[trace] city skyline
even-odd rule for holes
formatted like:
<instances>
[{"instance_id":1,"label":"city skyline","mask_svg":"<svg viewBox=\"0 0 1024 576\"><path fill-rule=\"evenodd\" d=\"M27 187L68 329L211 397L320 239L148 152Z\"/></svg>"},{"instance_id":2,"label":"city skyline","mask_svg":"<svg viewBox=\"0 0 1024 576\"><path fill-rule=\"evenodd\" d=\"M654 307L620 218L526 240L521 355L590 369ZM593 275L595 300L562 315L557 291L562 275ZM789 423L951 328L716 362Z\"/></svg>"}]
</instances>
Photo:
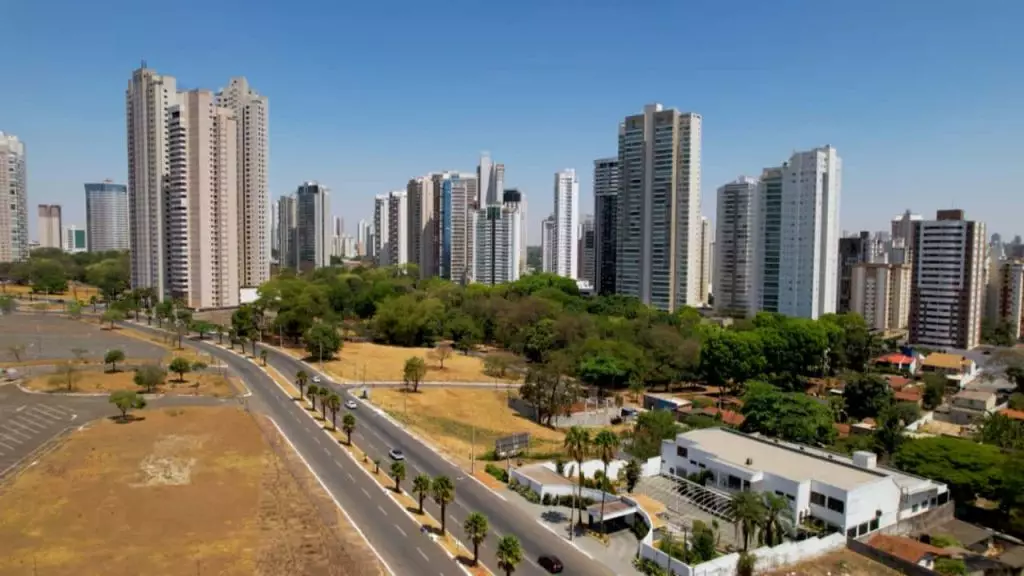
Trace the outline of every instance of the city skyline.
<instances>
[{"instance_id":1,"label":"city skyline","mask_svg":"<svg viewBox=\"0 0 1024 576\"><path fill-rule=\"evenodd\" d=\"M580 15L592 32L560 40L541 33L553 21L538 14L557 15L570 9L527 2L516 22L542 41L531 47L492 46L478 54L464 54L446 40L421 50L411 61L402 42L343 66L338 78L354 75L364 78L354 90L333 79L318 93L292 89L314 69L330 66L324 57L367 41L367 34L294 43L276 40L253 51L240 38L242 28L225 26L227 15L214 14L194 32L212 41L189 47L128 27L123 38L83 38L100 16L72 3L57 10L21 5L12 14L13 41L35 46L36 30L75 21L70 34L9 64L23 84L0 95L0 108L9 113L0 129L17 136L29 146L29 205L61 204L68 222L84 222L84 201L76 192L84 181L125 181L122 80L141 55L188 86L224 87L225 79L244 74L274 105L270 111L274 138L268 189L273 200L291 191L296 182L315 179L337 191L335 213L353 221L370 218L372 196L402 187L408 178L440 167L469 172L483 149L506 164L506 186L518 188L531 199L528 243L538 245L540 220L553 210L546 193L551 172L562 166L576 166L580 177L581 215L593 214L591 162L614 154L614 122L647 101L661 101L705 117L704 197L753 167L777 165L792 152L828 143L842 150L848 164L841 229L880 229L875 211L891 197L923 214L954 205L966 207L992 231L1015 236L1013 216L999 207L1018 189L1024 168L1012 160L1012 137L1024 122L1010 95L1020 93L1020 77L992 72L1006 67L1013 48L996 42L1022 43L1009 26L1024 9L1015 5L969 14L974 25L965 31L954 14L935 8L923 19L908 6L829 7L830 17L845 22L842 31L800 25L811 17L797 8L780 8L767 15L753 3L737 8L659 6L665 20L636 46L613 48L598 40L636 9L619 5ZM673 78L653 73L670 58L657 52L672 36L667 22L682 15L708 22L758 23L752 29L758 38L774 28L769 22L787 22L801 33L748 48L721 45L724 40L702 31L686 73ZM471 70L482 60L498 62L497 69L440 102L431 92L444 75L417 73L428 60ZM399 30L444 21L470 23L487 15L448 10L438 14L415 7L392 23ZM633 63L646 56L641 82L604 90L606 62ZM423 98L411 109L402 111L390 89L411 80L423 82ZM55 86L72 69L81 89L75 92L77 115L48 117L47 111L69 109L69 94ZM963 68L966 76L918 86L950 64ZM285 9L270 9L252 24L292 22ZM558 69L569 89L550 94L541 89ZM537 54L561 52L566 42L578 44L550 64L540 64ZM118 16L126 21L152 14L150 7L132 7ZM855 41L870 29L875 52L865 53ZM801 82L817 86L813 98L799 88ZM704 215L717 222L714 206L705 204ZM480 106L484 92L495 95L489 106ZM358 7L371 18L380 7ZM31 238L38 237L35 219L30 218ZM476 128L487 118L485 134ZM483 33L468 25L471 36Z\"/></svg>"}]
</instances>

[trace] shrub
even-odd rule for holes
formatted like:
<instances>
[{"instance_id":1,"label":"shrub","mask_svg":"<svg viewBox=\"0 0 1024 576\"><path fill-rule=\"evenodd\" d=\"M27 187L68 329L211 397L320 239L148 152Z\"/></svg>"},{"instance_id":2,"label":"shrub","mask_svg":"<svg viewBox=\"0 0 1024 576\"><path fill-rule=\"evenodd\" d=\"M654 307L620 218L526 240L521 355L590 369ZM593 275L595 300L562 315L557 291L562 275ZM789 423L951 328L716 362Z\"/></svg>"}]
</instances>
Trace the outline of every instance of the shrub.
<instances>
[{"instance_id":1,"label":"shrub","mask_svg":"<svg viewBox=\"0 0 1024 576\"><path fill-rule=\"evenodd\" d=\"M610 423L612 426L622 424L623 420L621 416L616 416L612 418L611 417Z\"/></svg>"},{"instance_id":2,"label":"shrub","mask_svg":"<svg viewBox=\"0 0 1024 576\"><path fill-rule=\"evenodd\" d=\"M556 472L560 475L564 475L565 461L560 457L555 460Z\"/></svg>"},{"instance_id":3,"label":"shrub","mask_svg":"<svg viewBox=\"0 0 1024 576\"><path fill-rule=\"evenodd\" d=\"M649 527L639 514L634 515L634 520L630 527L631 530L638 540L641 540L646 537L650 529Z\"/></svg>"},{"instance_id":4,"label":"shrub","mask_svg":"<svg viewBox=\"0 0 1024 576\"><path fill-rule=\"evenodd\" d=\"M509 475L507 471L493 464L487 464L485 467L485 472L501 482L509 482Z\"/></svg>"},{"instance_id":5,"label":"shrub","mask_svg":"<svg viewBox=\"0 0 1024 576\"><path fill-rule=\"evenodd\" d=\"M542 504L546 506L547 506L551 505L552 501L551 496L550 494L545 493L542 498Z\"/></svg>"}]
</instances>

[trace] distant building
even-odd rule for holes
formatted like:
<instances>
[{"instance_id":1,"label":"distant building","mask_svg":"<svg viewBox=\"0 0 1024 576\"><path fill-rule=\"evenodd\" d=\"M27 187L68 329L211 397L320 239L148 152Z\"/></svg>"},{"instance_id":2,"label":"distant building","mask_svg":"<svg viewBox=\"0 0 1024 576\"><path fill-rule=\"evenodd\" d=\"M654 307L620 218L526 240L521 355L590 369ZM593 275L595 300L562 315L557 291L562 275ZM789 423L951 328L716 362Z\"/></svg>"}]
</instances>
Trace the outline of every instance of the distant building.
<instances>
[{"instance_id":1,"label":"distant building","mask_svg":"<svg viewBox=\"0 0 1024 576\"><path fill-rule=\"evenodd\" d=\"M907 264L859 263L852 266L850 283L851 287L850 311L860 314L871 329L883 332L906 329L909 323L910 301L911 267Z\"/></svg>"},{"instance_id":2,"label":"distant building","mask_svg":"<svg viewBox=\"0 0 1024 576\"><path fill-rule=\"evenodd\" d=\"M996 264L989 274L994 281L995 289L995 296L996 318L997 322L1005 322L1008 326L1012 337L1016 340L1024 339L1024 260L1006 260Z\"/></svg>"},{"instance_id":3,"label":"distant building","mask_svg":"<svg viewBox=\"0 0 1024 576\"><path fill-rule=\"evenodd\" d=\"M546 273L555 273L556 259L554 238L555 234L556 222L554 216L550 216L541 221L541 242L542 264L542 271Z\"/></svg>"},{"instance_id":4,"label":"distant building","mask_svg":"<svg viewBox=\"0 0 1024 576\"><path fill-rule=\"evenodd\" d=\"M409 179L406 190L408 229L406 235L408 260L419 268L420 278L428 278L439 275L438 258L439 243L437 214L435 212L435 179L430 175Z\"/></svg>"},{"instance_id":5,"label":"distant building","mask_svg":"<svg viewBox=\"0 0 1024 576\"><path fill-rule=\"evenodd\" d=\"M620 175L618 158L602 158L594 161L595 257L595 278L593 285L599 294L614 294L616 290L616 251L618 216L618 202Z\"/></svg>"},{"instance_id":6,"label":"distant building","mask_svg":"<svg viewBox=\"0 0 1024 576\"><path fill-rule=\"evenodd\" d=\"M853 293L853 269L857 264L873 262L871 246L872 241L870 231L861 231L858 235L839 238L839 250L838 259L839 263L838 296L836 308L837 313L843 313L851 311L851 301Z\"/></svg>"},{"instance_id":7,"label":"distant building","mask_svg":"<svg viewBox=\"0 0 1024 576\"><path fill-rule=\"evenodd\" d=\"M712 281L711 278L712 272L711 263L711 247L713 235L711 228L710 222L707 217L701 216L701 231L700 240L701 250L700 254L701 258L700 273L700 278L698 282L699 294L699 303L706 305L709 301Z\"/></svg>"},{"instance_id":8,"label":"distant building","mask_svg":"<svg viewBox=\"0 0 1024 576\"><path fill-rule=\"evenodd\" d=\"M579 198L577 177L574 169L567 169L556 173L554 179L554 225L552 237L553 247L553 255L552 272L560 276L576 279L578 270Z\"/></svg>"},{"instance_id":9,"label":"distant building","mask_svg":"<svg viewBox=\"0 0 1024 576\"><path fill-rule=\"evenodd\" d=\"M479 180L475 175L456 172L444 172L431 175L434 180L434 212L437 216L437 235L439 239L438 258L439 277L461 284L467 284L473 281L475 262L474 242L476 235L476 224Z\"/></svg>"},{"instance_id":10,"label":"distant building","mask_svg":"<svg viewBox=\"0 0 1024 576\"><path fill-rule=\"evenodd\" d=\"M298 187L296 194L296 238L297 268L303 271L330 266L330 212L329 189L315 182L307 182Z\"/></svg>"},{"instance_id":11,"label":"distant building","mask_svg":"<svg viewBox=\"0 0 1024 576\"><path fill-rule=\"evenodd\" d=\"M407 193L403 190L396 190L388 193L388 210L387 233L390 252L388 259L389 265L404 265L409 263L409 251L408 236L409 230Z\"/></svg>"},{"instance_id":12,"label":"distant building","mask_svg":"<svg viewBox=\"0 0 1024 576\"><path fill-rule=\"evenodd\" d=\"M296 200L294 196L287 195L281 197L277 203L278 209L278 227L277 231L278 241L278 257L280 268L298 269L297 234L296 222L297 224Z\"/></svg>"},{"instance_id":13,"label":"distant building","mask_svg":"<svg viewBox=\"0 0 1024 576\"><path fill-rule=\"evenodd\" d=\"M130 245L129 230L129 211L127 186L107 180L101 183L88 183L84 184L86 201L86 235L89 252L100 252L116 250L128 250Z\"/></svg>"},{"instance_id":14,"label":"distant building","mask_svg":"<svg viewBox=\"0 0 1024 576\"><path fill-rule=\"evenodd\" d=\"M29 255L27 199L27 174L25 145L16 136L0 131L0 194L9 199L0 210L0 262L13 262L25 260Z\"/></svg>"},{"instance_id":15,"label":"distant building","mask_svg":"<svg viewBox=\"0 0 1024 576\"><path fill-rule=\"evenodd\" d=\"M596 244L595 225L594 216L588 215L583 218L578 236L578 258L577 279L586 281L592 288L596 283L595 273Z\"/></svg>"},{"instance_id":16,"label":"distant building","mask_svg":"<svg viewBox=\"0 0 1024 576\"><path fill-rule=\"evenodd\" d=\"M39 244L40 248L51 248L62 249L63 244L61 235L63 227L62 220L62 211L60 205L50 205L40 204L38 207L38 222Z\"/></svg>"},{"instance_id":17,"label":"distant building","mask_svg":"<svg viewBox=\"0 0 1024 576\"><path fill-rule=\"evenodd\" d=\"M477 212L475 219L476 233L474 244L474 281L491 285L514 281L519 278L519 251L521 244L519 236L522 230L518 209L519 199L518 190L507 190L503 192L504 202L499 205L493 205Z\"/></svg>"},{"instance_id":18,"label":"distant building","mask_svg":"<svg viewBox=\"0 0 1024 576\"><path fill-rule=\"evenodd\" d=\"M86 230L74 225L69 225L63 229L62 237L63 243L62 248L65 252L72 253L78 253L87 251L87 235Z\"/></svg>"},{"instance_id":19,"label":"distant building","mask_svg":"<svg viewBox=\"0 0 1024 576\"><path fill-rule=\"evenodd\" d=\"M756 270L754 242L757 224L755 211L759 184L757 178L741 177L721 187L717 190L717 225L715 247L715 261L712 274L715 297L715 310L722 314L738 317L751 316L756 312L753 283Z\"/></svg>"}]
</instances>

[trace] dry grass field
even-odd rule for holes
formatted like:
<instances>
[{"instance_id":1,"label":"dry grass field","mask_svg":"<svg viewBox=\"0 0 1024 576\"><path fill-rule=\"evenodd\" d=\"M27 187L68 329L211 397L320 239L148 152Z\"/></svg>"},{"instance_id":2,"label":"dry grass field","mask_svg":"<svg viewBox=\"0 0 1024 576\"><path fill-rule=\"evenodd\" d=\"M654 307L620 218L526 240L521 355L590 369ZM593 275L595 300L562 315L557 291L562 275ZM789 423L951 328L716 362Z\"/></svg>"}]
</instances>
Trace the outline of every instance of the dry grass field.
<instances>
[{"instance_id":1,"label":"dry grass field","mask_svg":"<svg viewBox=\"0 0 1024 576\"><path fill-rule=\"evenodd\" d=\"M848 549L844 548L834 552L794 565L788 566L764 573L764 576L897 576L901 573L891 569L884 565L856 553Z\"/></svg>"},{"instance_id":2,"label":"dry grass field","mask_svg":"<svg viewBox=\"0 0 1024 576\"><path fill-rule=\"evenodd\" d=\"M101 297L100 291L95 287L82 284L69 283L68 291L61 293L57 293L46 295L39 295L49 298L69 298L76 297L81 301L88 301L91 296ZM3 290L0 293L18 296L22 295L26 295L32 292L31 286L26 286L13 284L3 286Z\"/></svg>"},{"instance_id":3,"label":"dry grass field","mask_svg":"<svg viewBox=\"0 0 1024 576\"><path fill-rule=\"evenodd\" d=\"M184 381L178 381L178 374L169 374L163 385L156 389L155 393L174 395L201 395L221 398L235 396L241 389L239 384L232 379L211 371L205 371L201 373L186 373ZM84 370L79 372L71 392L86 393L102 393L123 390L144 391L133 382L134 370L125 370L111 373L100 370ZM47 392L68 392L66 382L53 375L46 375L27 380L23 385L28 389Z\"/></svg>"},{"instance_id":4,"label":"dry grass field","mask_svg":"<svg viewBox=\"0 0 1024 576\"><path fill-rule=\"evenodd\" d=\"M548 453L561 451L564 433L541 426L519 414L507 406L507 394L516 392L483 388L434 388L422 388L416 393L408 393L396 388L374 388L370 390L370 401L382 408L395 418L431 441L438 448L468 466L473 445L477 456L494 449L494 441L499 437L519 432L529 432L531 436L531 453Z\"/></svg>"},{"instance_id":5,"label":"dry grass field","mask_svg":"<svg viewBox=\"0 0 1024 576\"><path fill-rule=\"evenodd\" d=\"M244 575L304 574L313 576L382 574L380 564L268 423L234 407L188 408L138 412L143 419L124 424L108 420L97 422L65 439L63 444L32 467L7 480L0 491L0 574L34 574L57 576L157 574L191 576L197 574Z\"/></svg>"},{"instance_id":6,"label":"dry grass field","mask_svg":"<svg viewBox=\"0 0 1024 576\"><path fill-rule=\"evenodd\" d=\"M346 342L337 360L324 363L324 369L334 377L344 381L357 382L385 382L402 381L405 361L412 356L423 358L428 368L424 381L429 382L468 382L483 383L492 382L496 379L484 373L484 363L482 359L455 352L444 363L444 369L440 368L438 361L430 357L431 348L412 348L389 346L364 342ZM307 354L305 350L288 347L287 352L295 357L304 358Z\"/></svg>"}]
</instances>

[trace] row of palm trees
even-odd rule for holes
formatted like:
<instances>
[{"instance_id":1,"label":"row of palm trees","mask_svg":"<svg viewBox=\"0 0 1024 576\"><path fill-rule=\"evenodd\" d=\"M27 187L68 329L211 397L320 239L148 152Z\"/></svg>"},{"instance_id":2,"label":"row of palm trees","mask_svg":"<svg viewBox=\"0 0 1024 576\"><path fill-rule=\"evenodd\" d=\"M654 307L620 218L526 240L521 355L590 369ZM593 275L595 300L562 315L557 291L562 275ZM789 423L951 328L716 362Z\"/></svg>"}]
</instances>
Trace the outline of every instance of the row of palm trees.
<instances>
[{"instance_id":1,"label":"row of palm trees","mask_svg":"<svg viewBox=\"0 0 1024 576\"><path fill-rule=\"evenodd\" d=\"M737 531L742 537L742 550L746 552L752 539L756 536L758 544L770 546L781 544L785 535L792 532L794 528L793 513L788 499L781 495L769 492L737 491L731 496L728 506L728 513L732 518Z\"/></svg>"},{"instance_id":2,"label":"row of palm trees","mask_svg":"<svg viewBox=\"0 0 1024 576\"><path fill-rule=\"evenodd\" d=\"M603 463L604 478L607 478L608 466L615 456L620 444L620 439L612 430L606 429L601 430L592 438L589 430L580 426L573 426L568 431L563 442L563 446L571 460L577 462L578 486L577 500L582 499L582 491L585 478L582 467L584 461L590 456L597 456ZM578 526L583 524L583 512L582 508L577 507L579 521L573 526L573 514L570 512L570 533L573 538ZM605 491L602 489L601 514L601 533L605 527L604 523Z\"/></svg>"}]
</instances>

